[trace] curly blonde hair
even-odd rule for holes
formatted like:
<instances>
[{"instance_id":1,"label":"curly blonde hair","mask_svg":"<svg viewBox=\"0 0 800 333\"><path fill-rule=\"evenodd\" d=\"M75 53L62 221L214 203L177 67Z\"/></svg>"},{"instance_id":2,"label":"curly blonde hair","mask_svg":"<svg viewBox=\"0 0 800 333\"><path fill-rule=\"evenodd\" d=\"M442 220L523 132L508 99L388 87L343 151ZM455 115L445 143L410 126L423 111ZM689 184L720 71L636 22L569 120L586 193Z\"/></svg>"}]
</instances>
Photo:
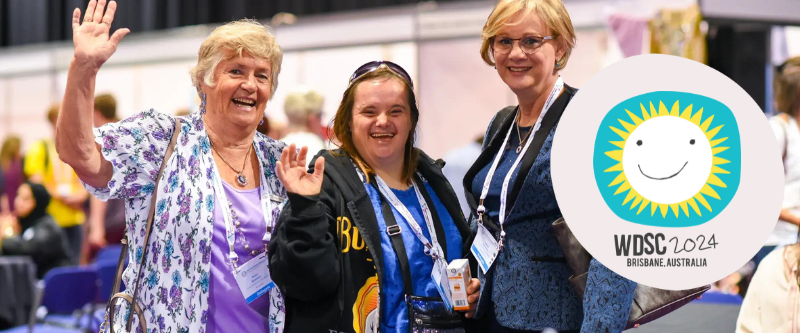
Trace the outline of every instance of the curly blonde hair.
<instances>
[{"instance_id":1,"label":"curly blonde hair","mask_svg":"<svg viewBox=\"0 0 800 333\"><path fill-rule=\"evenodd\" d=\"M252 19L243 19L225 24L216 28L203 42L198 52L198 62L190 71L193 85L198 89L198 95L202 95L201 90L201 82L210 87L215 86L214 75L216 67L222 60L240 56L246 52L254 57L268 61L272 65L271 80L271 96L273 96L278 85L278 76L280 72L283 57L283 53L274 36L268 31L267 27Z\"/></svg>"}]
</instances>

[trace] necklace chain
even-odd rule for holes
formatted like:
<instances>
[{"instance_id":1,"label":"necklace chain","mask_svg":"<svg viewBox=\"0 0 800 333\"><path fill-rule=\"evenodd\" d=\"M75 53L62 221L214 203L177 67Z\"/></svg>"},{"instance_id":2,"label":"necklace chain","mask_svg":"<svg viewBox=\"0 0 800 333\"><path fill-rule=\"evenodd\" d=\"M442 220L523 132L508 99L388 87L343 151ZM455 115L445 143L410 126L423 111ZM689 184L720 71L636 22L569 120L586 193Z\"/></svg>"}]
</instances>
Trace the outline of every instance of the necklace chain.
<instances>
[{"instance_id":1,"label":"necklace chain","mask_svg":"<svg viewBox=\"0 0 800 333\"><path fill-rule=\"evenodd\" d=\"M236 170L215 148L213 144L210 144L211 147L223 161L229 167L238 174L242 174L249 158L250 153L252 150L252 143L249 147L245 158L242 166L241 170Z\"/></svg>"},{"instance_id":2,"label":"necklace chain","mask_svg":"<svg viewBox=\"0 0 800 333\"><path fill-rule=\"evenodd\" d=\"M521 135L521 131L519 123L521 121L517 121L516 124L518 137L519 139L519 146L517 150L519 152L523 146L525 142L529 137L533 130L533 125L528 131L524 137L524 139Z\"/></svg>"}]
</instances>

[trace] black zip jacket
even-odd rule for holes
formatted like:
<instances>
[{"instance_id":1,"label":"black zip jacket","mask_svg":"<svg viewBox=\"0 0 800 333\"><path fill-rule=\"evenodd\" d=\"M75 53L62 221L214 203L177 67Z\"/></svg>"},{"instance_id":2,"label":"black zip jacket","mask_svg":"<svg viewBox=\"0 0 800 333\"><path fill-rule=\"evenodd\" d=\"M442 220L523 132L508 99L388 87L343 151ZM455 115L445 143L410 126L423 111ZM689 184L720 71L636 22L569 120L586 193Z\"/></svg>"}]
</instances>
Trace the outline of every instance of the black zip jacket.
<instances>
[{"instance_id":1,"label":"black zip jacket","mask_svg":"<svg viewBox=\"0 0 800 333\"><path fill-rule=\"evenodd\" d=\"M285 332L323 332L327 333L342 332L360 333L377 331L379 307L379 285L383 264L380 231L373 206L349 156L342 149L332 152L324 150L319 156L325 156L325 170L321 193L313 196L305 196L289 193L287 206L283 210L269 244L269 255L271 276L285 298L286 317ZM473 237L464 218L454 191L442 173L443 161L435 161L420 151L417 169L428 182L447 209L462 236L464 255L468 254Z\"/></svg>"}]
</instances>

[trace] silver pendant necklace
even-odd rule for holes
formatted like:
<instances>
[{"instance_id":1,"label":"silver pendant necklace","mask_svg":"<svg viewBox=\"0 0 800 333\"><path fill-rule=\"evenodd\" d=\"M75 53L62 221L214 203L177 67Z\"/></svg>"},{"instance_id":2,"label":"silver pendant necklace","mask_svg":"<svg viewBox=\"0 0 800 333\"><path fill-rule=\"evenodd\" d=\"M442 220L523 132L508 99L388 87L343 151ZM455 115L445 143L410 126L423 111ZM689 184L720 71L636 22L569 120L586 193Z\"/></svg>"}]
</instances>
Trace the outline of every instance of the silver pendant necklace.
<instances>
[{"instance_id":1,"label":"silver pendant necklace","mask_svg":"<svg viewBox=\"0 0 800 333\"><path fill-rule=\"evenodd\" d=\"M515 153L519 154L522 150L525 143L529 137L533 130L533 127L528 131L524 138L521 135L520 127L518 121L516 124L519 141L520 141Z\"/></svg>"},{"instance_id":2,"label":"silver pendant necklace","mask_svg":"<svg viewBox=\"0 0 800 333\"><path fill-rule=\"evenodd\" d=\"M237 170L218 152L215 148L213 144L209 145L223 161L223 162L235 172L237 173L236 178L237 184L241 187L247 186L247 177L243 173L245 169L247 162L248 162L250 153L252 150L253 144L250 145L242 166L241 170Z\"/></svg>"}]
</instances>

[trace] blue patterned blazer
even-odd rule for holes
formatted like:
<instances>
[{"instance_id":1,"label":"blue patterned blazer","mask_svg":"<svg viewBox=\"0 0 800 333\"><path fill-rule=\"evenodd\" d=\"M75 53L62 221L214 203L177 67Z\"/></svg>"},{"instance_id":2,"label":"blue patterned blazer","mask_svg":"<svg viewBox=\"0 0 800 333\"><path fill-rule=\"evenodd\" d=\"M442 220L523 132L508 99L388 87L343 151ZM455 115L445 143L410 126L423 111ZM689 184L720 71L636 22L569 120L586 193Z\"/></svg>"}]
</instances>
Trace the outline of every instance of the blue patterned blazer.
<instances>
[{"instance_id":1,"label":"blue patterned blazer","mask_svg":"<svg viewBox=\"0 0 800 333\"><path fill-rule=\"evenodd\" d=\"M548 121L553 124L551 131L538 130L521 165L519 175L509 193L509 211L505 224L506 237L504 247L490 270L484 276L478 269L478 274L481 281L481 293L476 318L484 317L491 305L498 322L505 327L524 330L540 330L549 327L559 330L579 330L583 332L619 332L623 330L627 321L636 285L592 259L584 299L580 299L570 286L569 279L571 273L564 258L564 254L553 234L551 223L562 216L555 197L550 170L551 147L558 120L577 89L565 85L565 89L543 119L542 129L546 129ZM486 134L482 153L465 177L464 186L472 212L476 211L476 200L481 193L472 193L472 183L478 172L494 159L515 117L517 107L513 106L502 110L495 115ZM497 239L500 229L489 219L484 223ZM542 145L534 159L526 155L533 153L537 145ZM477 230L477 221L473 215L470 219L473 230Z\"/></svg>"}]
</instances>

